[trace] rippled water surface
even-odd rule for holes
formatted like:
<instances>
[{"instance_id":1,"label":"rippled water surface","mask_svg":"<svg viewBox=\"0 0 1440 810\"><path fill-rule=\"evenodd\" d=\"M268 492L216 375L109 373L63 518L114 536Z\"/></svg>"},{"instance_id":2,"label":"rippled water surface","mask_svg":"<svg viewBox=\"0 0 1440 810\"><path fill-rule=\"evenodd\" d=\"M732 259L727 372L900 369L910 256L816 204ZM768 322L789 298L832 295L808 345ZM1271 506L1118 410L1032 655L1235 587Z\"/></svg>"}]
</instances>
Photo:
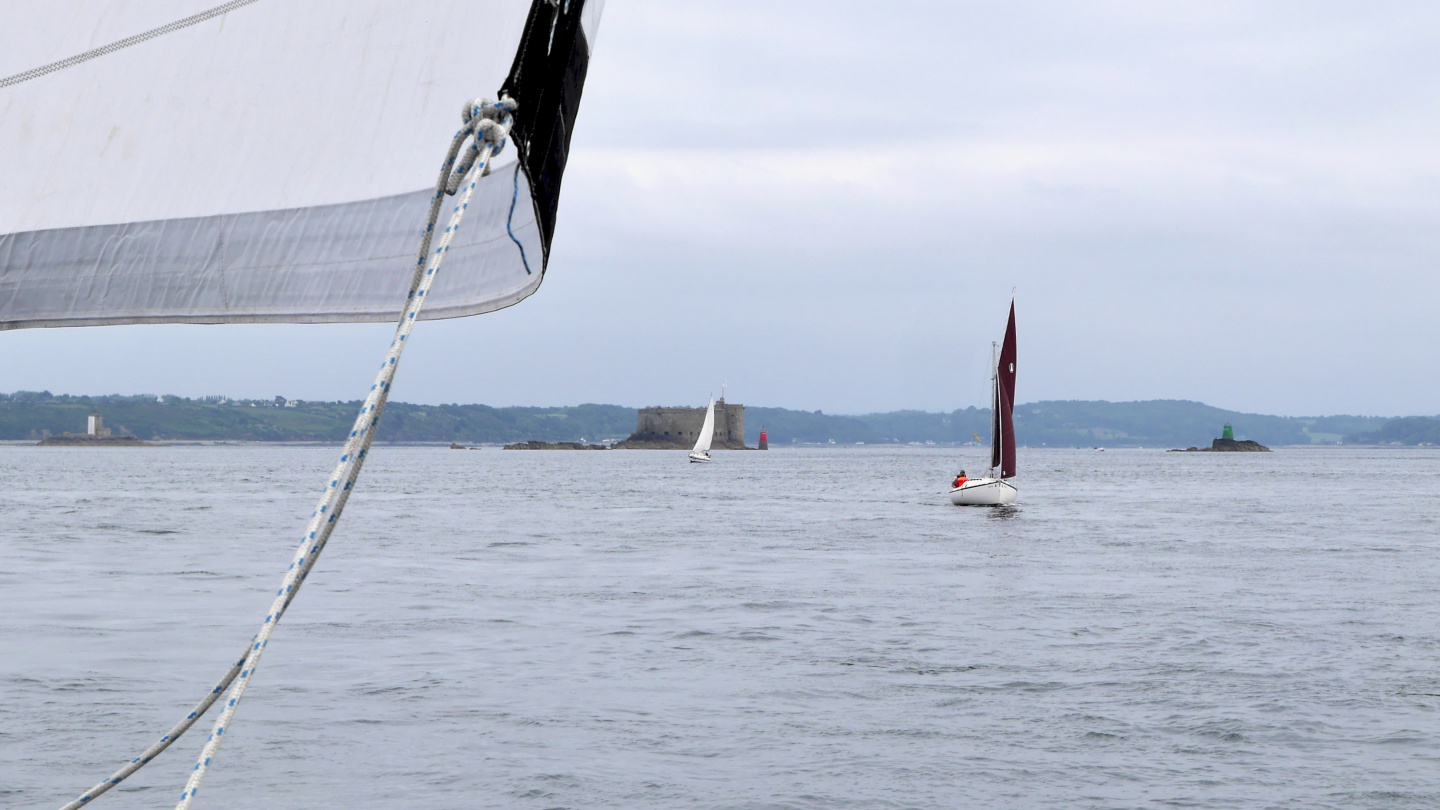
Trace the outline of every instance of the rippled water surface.
<instances>
[{"instance_id":1,"label":"rippled water surface","mask_svg":"<svg viewBox=\"0 0 1440 810\"><path fill-rule=\"evenodd\" d=\"M1425 450L1283 450L1264 455L1167 454L1153 451L1021 451L1021 505L1009 511L949 507L942 489L957 465L982 466L978 451L876 448L717 453L713 466L689 465L675 452L508 452L378 447L336 536L276 635L198 800L199 808L672 808L1237 807L1432 808L1440 805L1440 452ZM0 806L57 808L147 746L206 691L257 628L337 451L330 447L172 447L106 450L0 446ZM126 808L173 806L210 723L197 730L96 805Z\"/></svg>"}]
</instances>

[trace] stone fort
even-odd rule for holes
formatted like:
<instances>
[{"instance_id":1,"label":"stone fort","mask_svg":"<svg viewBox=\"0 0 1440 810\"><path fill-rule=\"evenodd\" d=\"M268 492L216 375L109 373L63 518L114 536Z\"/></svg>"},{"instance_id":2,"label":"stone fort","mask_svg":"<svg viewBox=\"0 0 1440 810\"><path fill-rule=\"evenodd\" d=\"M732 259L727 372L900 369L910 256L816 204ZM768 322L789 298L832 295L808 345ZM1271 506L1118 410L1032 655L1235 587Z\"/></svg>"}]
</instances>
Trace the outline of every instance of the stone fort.
<instances>
[{"instance_id":1,"label":"stone fort","mask_svg":"<svg viewBox=\"0 0 1440 810\"><path fill-rule=\"evenodd\" d=\"M663 407L655 406L641 409L638 414L636 432L616 447L691 448L697 439L705 418L706 408ZM715 402L715 423L712 447L720 449L744 449L744 406L740 404L727 404L723 398Z\"/></svg>"}]
</instances>

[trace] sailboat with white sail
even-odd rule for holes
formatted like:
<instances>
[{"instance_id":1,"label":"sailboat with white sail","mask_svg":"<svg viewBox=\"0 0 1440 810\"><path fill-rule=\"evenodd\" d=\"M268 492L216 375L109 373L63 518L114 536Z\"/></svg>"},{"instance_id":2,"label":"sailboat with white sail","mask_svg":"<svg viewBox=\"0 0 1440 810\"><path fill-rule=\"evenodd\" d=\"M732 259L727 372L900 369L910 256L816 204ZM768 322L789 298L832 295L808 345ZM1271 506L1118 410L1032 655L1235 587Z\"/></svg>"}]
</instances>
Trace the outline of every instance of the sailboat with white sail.
<instances>
[{"instance_id":1,"label":"sailboat with white sail","mask_svg":"<svg viewBox=\"0 0 1440 810\"><path fill-rule=\"evenodd\" d=\"M712 444L715 422L715 401L712 395L707 406L706 415L695 445L689 454L689 461L693 463L707 463L713 461L709 452Z\"/></svg>"},{"instance_id":2,"label":"sailboat with white sail","mask_svg":"<svg viewBox=\"0 0 1440 810\"><path fill-rule=\"evenodd\" d=\"M998 352L992 363L992 429L990 470L986 478L966 479L962 472L949 494L952 504L960 506L997 506L1013 504L1018 496L1018 489L1007 480L1016 475L1016 460L1013 416L1016 370L1016 329L1014 303L1012 298L1006 330Z\"/></svg>"}]
</instances>

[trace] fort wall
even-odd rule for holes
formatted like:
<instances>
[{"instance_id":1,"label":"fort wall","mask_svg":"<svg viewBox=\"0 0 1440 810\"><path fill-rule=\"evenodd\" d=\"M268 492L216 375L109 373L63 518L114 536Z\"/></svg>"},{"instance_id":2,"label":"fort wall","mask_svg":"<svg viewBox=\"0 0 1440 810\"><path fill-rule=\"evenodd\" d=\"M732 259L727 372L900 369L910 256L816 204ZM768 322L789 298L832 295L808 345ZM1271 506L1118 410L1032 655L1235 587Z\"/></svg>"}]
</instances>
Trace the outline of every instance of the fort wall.
<instances>
[{"instance_id":1,"label":"fort wall","mask_svg":"<svg viewBox=\"0 0 1440 810\"><path fill-rule=\"evenodd\" d=\"M706 408L656 407L641 408L638 414L636 432L616 447L633 447L690 449L697 439L705 418ZM712 447L719 449L744 449L744 405L730 404L721 399L715 403L715 425Z\"/></svg>"}]
</instances>

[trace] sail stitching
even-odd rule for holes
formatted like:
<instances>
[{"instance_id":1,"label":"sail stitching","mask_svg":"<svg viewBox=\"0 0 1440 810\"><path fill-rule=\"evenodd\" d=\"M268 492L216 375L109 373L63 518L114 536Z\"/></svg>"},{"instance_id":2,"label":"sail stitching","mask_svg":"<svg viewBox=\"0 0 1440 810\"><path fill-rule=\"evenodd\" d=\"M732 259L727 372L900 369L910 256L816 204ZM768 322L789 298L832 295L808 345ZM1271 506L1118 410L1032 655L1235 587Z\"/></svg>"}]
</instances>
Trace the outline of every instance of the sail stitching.
<instances>
[{"instance_id":1,"label":"sail stitching","mask_svg":"<svg viewBox=\"0 0 1440 810\"><path fill-rule=\"evenodd\" d=\"M137 35L131 36L86 52L1 79L0 88L8 87L65 69L175 31L183 29L222 15L238 8L255 3L260 0L232 0L212 9L190 16Z\"/></svg>"}]
</instances>

